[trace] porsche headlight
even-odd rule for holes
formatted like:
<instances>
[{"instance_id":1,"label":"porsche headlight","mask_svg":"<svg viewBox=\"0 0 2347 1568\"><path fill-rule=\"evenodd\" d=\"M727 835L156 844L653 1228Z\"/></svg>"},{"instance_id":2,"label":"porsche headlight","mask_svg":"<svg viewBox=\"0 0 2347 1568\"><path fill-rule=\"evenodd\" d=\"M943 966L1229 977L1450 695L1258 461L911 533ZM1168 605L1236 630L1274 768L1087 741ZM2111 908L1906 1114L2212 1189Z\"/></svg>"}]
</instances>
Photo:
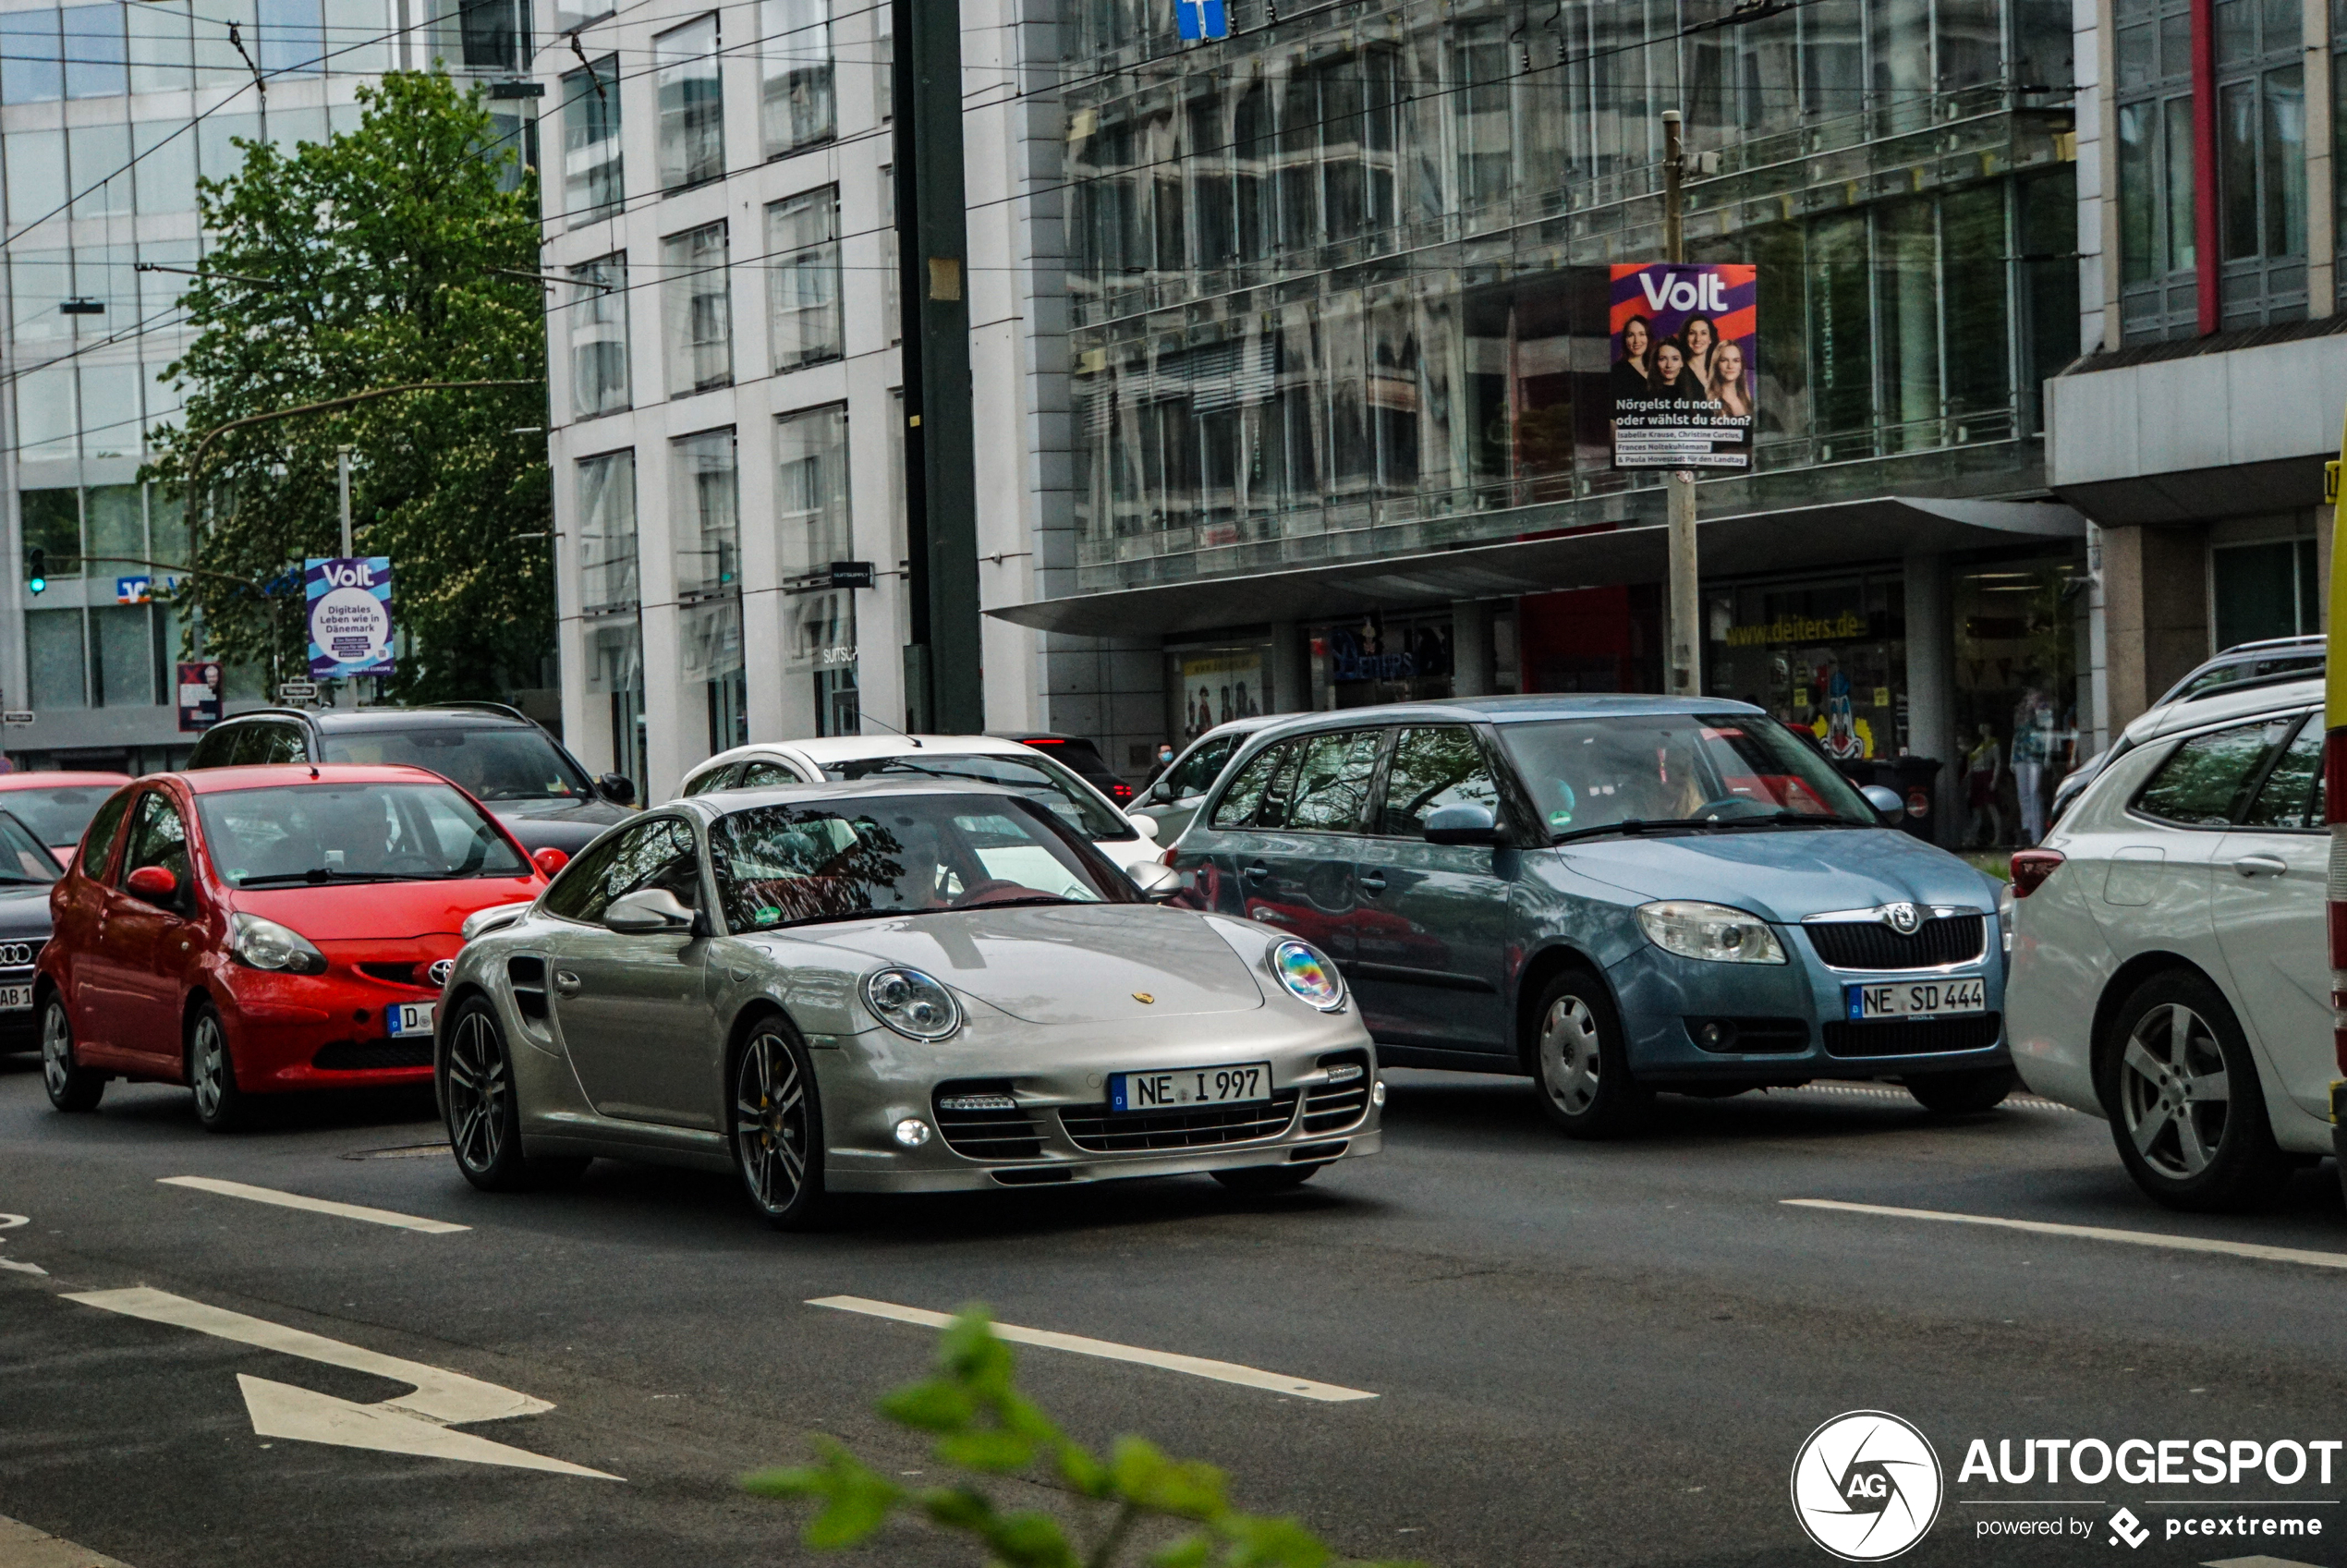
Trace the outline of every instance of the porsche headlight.
<instances>
[{"instance_id":1,"label":"porsche headlight","mask_svg":"<svg viewBox=\"0 0 2347 1568\"><path fill-rule=\"evenodd\" d=\"M1285 988L1298 999L1325 1012L1336 1012L1345 1004L1344 985L1334 966L1309 945L1294 940L1275 943L1269 956L1271 968Z\"/></svg>"},{"instance_id":2,"label":"porsche headlight","mask_svg":"<svg viewBox=\"0 0 2347 1568\"><path fill-rule=\"evenodd\" d=\"M1772 928L1761 918L1736 908L1703 902L1667 901L1645 905L1636 911L1642 930L1657 946L1680 956L1709 962L1782 965L1788 961L1782 946Z\"/></svg>"},{"instance_id":3,"label":"porsche headlight","mask_svg":"<svg viewBox=\"0 0 2347 1568\"><path fill-rule=\"evenodd\" d=\"M237 962L265 971L308 975L324 974L329 965L323 954L301 935L280 924L246 912L233 915L231 954Z\"/></svg>"},{"instance_id":4,"label":"porsche headlight","mask_svg":"<svg viewBox=\"0 0 2347 1568\"><path fill-rule=\"evenodd\" d=\"M961 1027L962 1017L956 1000L945 986L918 970L893 966L874 972L864 982L865 998L873 1014L890 1028L911 1039L927 1041L941 1040L953 1035Z\"/></svg>"}]
</instances>

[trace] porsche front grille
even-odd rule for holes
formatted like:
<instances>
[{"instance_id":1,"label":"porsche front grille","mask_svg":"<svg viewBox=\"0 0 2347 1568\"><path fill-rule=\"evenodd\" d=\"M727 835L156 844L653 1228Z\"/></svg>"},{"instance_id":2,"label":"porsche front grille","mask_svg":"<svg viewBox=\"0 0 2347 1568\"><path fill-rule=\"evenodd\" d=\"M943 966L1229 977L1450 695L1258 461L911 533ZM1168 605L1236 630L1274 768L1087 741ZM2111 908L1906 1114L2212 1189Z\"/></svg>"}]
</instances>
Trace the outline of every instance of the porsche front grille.
<instances>
[{"instance_id":1,"label":"porsche front grille","mask_svg":"<svg viewBox=\"0 0 2347 1568\"><path fill-rule=\"evenodd\" d=\"M1156 1113L1116 1113L1104 1104L1063 1107L1059 1112L1062 1128L1078 1148L1091 1153L1129 1153L1203 1148L1274 1138L1294 1122L1299 1091L1292 1088L1276 1092L1270 1100Z\"/></svg>"},{"instance_id":2,"label":"porsche front grille","mask_svg":"<svg viewBox=\"0 0 2347 1568\"><path fill-rule=\"evenodd\" d=\"M1306 1093L1302 1125L1305 1136L1317 1136L1350 1127L1362 1119L1368 1110L1371 1079L1366 1051L1350 1051L1321 1058L1319 1064L1324 1070L1356 1069L1348 1081L1313 1085Z\"/></svg>"}]
</instances>

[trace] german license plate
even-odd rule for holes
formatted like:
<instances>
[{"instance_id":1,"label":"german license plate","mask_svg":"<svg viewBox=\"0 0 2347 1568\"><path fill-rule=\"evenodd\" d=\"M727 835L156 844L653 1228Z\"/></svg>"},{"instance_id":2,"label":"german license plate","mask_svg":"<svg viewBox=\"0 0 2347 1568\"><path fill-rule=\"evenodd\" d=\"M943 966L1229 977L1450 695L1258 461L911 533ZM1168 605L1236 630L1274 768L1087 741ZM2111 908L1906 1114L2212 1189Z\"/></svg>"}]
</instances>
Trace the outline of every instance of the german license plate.
<instances>
[{"instance_id":1,"label":"german license plate","mask_svg":"<svg viewBox=\"0 0 2347 1568\"><path fill-rule=\"evenodd\" d=\"M433 1031L435 1005L431 1003L401 1003L386 1008L387 1029L390 1036L396 1038L431 1035Z\"/></svg>"},{"instance_id":2,"label":"german license plate","mask_svg":"<svg viewBox=\"0 0 2347 1568\"><path fill-rule=\"evenodd\" d=\"M1272 1097L1270 1064L1257 1064L1155 1072L1127 1072L1109 1076L1110 1108L1116 1112L1142 1112L1267 1100Z\"/></svg>"},{"instance_id":3,"label":"german license plate","mask_svg":"<svg viewBox=\"0 0 2347 1568\"><path fill-rule=\"evenodd\" d=\"M30 984L0 986L0 1013L29 1012L32 1007L33 989Z\"/></svg>"},{"instance_id":4,"label":"german license plate","mask_svg":"<svg viewBox=\"0 0 2347 1568\"><path fill-rule=\"evenodd\" d=\"M1978 1014L1986 1010L1984 977L1964 976L1927 981L1910 981L1845 986L1846 1018L1853 1022L1911 1016L1944 1016Z\"/></svg>"}]
</instances>

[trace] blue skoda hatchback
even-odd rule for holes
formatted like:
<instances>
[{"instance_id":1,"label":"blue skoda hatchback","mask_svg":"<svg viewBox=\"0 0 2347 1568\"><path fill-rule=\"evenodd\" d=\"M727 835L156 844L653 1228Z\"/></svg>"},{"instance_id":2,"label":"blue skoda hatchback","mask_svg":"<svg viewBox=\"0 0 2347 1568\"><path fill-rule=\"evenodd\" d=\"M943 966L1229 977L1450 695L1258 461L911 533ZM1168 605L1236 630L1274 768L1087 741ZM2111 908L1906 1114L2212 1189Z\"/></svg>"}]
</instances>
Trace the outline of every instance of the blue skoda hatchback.
<instances>
[{"instance_id":1,"label":"blue skoda hatchback","mask_svg":"<svg viewBox=\"0 0 2347 1568\"><path fill-rule=\"evenodd\" d=\"M1315 714L1252 735L1174 850L1172 863L1193 875L1183 901L1265 923L1317 945L1345 977L1387 1064L1529 1075L1550 1116L1566 1134L1597 1138L1625 1128L1656 1089L1714 1097L1823 1078L1892 1079L1935 1112L1981 1112L2000 1102L2015 1082L2000 1021L2009 925L1998 916L1999 884L1957 858L1898 830L1813 748L1760 710L1731 700L1562 695L1415 703Z\"/></svg>"}]
</instances>

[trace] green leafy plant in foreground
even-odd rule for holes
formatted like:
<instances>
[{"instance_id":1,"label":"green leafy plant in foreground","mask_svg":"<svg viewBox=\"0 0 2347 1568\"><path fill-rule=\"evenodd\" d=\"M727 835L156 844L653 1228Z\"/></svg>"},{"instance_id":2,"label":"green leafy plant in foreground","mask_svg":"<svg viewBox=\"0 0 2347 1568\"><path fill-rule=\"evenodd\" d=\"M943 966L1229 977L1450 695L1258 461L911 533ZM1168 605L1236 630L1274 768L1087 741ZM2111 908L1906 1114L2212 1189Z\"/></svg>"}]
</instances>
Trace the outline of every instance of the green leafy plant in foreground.
<instances>
[{"instance_id":1,"label":"green leafy plant in foreground","mask_svg":"<svg viewBox=\"0 0 2347 1568\"><path fill-rule=\"evenodd\" d=\"M1014 1385L1014 1356L981 1309L962 1312L943 1334L936 1376L885 1396L879 1410L899 1426L934 1434L937 1460L975 1478L957 1485L912 1489L870 1468L833 1440L816 1437L817 1463L805 1467L760 1473L745 1478L745 1489L759 1495L812 1500L823 1505L803 1532L810 1547L837 1550L863 1543L901 1508L918 1512L937 1525L975 1536L1002 1568L1111 1568L1131 1550L1149 1550L1153 1568L1320 1568L1340 1560L1297 1520L1248 1514L1230 1505L1223 1472L1202 1462L1171 1459L1141 1437L1123 1436L1104 1461L1069 1438ZM1084 1518L1076 1542L1059 1518L1042 1512L999 1510L975 1477L1021 1477L1074 1493Z\"/></svg>"}]
</instances>

